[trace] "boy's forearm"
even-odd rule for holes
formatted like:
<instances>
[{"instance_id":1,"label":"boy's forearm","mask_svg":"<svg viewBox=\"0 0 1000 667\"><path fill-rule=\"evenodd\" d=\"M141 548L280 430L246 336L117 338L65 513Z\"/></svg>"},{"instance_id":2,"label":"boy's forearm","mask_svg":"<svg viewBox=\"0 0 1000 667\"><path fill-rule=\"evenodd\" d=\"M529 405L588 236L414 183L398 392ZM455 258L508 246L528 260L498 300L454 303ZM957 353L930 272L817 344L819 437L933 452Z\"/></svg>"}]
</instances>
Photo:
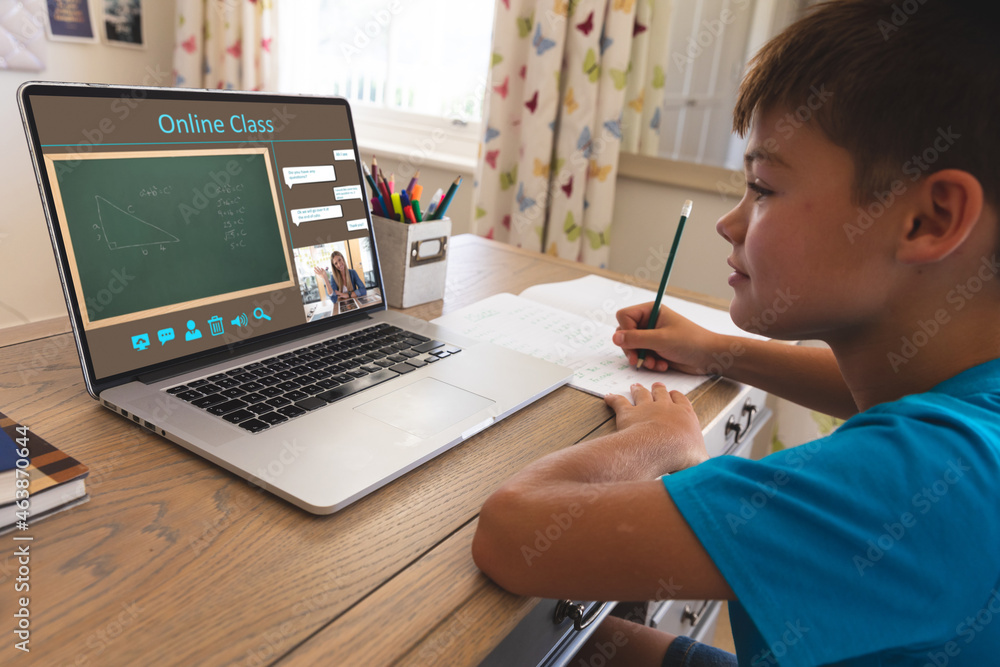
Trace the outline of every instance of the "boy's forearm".
<instances>
[{"instance_id":1,"label":"boy's forearm","mask_svg":"<svg viewBox=\"0 0 1000 667\"><path fill-rule=\"evenodd\" d=\"M774 341L764 341L728 336L723 340L722 353L715 355L725 377L757 387L777 396L814 410L845 419L857 413L857 406L844 380L832 351L828 349L785 344Z\"/></svg>"}]
</instances>

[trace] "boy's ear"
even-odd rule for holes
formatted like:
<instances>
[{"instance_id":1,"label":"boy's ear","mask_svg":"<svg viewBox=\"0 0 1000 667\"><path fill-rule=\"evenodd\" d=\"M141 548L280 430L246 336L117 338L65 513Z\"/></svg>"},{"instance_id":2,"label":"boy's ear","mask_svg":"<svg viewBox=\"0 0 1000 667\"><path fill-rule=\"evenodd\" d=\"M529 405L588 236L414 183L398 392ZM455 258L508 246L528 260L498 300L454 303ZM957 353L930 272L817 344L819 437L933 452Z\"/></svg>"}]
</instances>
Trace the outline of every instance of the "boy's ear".
<instances>
[{"instance_id":1,"label":"boy's ear","mask_svg":"<svg viewBox=\"0 0 1000 667\"><path fill-rule=\"evenodd\" d=\"M931 263L946 258L969 237L983 213L984 197L981 183L970 172L954 169L946 169L932 173L919 182L916 188L913 210L904 222L903 235L899 240L896 256L899 261L909 264Z\"/></svg>"}]
</instances>

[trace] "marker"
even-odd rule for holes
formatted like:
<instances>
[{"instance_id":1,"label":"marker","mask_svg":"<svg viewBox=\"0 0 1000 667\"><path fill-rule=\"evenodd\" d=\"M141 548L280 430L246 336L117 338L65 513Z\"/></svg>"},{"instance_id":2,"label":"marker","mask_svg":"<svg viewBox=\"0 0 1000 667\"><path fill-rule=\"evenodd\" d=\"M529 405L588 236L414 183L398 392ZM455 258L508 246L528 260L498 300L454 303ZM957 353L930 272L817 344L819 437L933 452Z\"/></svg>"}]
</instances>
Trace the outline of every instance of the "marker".
<instances>
[{"instance_id":1,"label":"marker","mask_svg":"<svg viewBox=\"0 0 1000 667\"><path fill-rule=\"evenodd\" d=\"M694 203L690 200L686 200L682 208L680 220L674 237L672 245L650 316L646 326L646 330L653 330L656 325L662 300L672 268L686 221L692 210ZM648 350L642 349L638 351L637 370L642 367Z\"/></svg>"},{"instance_id":2,"label":"marker","mask_svg":"<svg viewBox=\"0 0 1000 667\"><path fill-rule=\"evenodd\" d=\"M439 206L436 207L431 219L434 220L440 220L445 214L462 180L461 176L458 176L449 188L447 193Z\"/></svg>"}]
</instances>

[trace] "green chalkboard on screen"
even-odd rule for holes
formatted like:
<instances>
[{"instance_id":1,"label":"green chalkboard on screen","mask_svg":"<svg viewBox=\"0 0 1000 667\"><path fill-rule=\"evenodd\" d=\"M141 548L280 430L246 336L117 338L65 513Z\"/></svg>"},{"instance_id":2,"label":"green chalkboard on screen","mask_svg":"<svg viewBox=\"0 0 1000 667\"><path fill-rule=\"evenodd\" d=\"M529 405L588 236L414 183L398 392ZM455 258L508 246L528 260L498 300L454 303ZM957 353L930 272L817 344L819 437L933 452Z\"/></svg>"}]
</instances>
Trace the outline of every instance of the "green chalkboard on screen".
<instances>
[{"instance_id":1,"label":"green chalkboard on screen","mask_svg":"<svg viewBox=\"0 0 1000 667\"><path fill-rule=\"evenodd\" d=\"M46 161L64 237L68 237L69 258L77 292L90 326L102 326L292 285L291 270L274 179L267 149L242 149L47 156Z\"/></svg>"}]
</instances>

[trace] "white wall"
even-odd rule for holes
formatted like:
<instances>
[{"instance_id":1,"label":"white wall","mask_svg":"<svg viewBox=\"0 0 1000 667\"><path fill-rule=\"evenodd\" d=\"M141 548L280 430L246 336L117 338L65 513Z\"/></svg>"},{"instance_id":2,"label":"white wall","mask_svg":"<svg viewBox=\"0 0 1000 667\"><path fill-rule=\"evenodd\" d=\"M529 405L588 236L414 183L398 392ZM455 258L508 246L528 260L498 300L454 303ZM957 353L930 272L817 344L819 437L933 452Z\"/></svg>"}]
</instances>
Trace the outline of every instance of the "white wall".
<instances>
[{"instance_id":1,"label":"white wall","mask_svg":"<svg viewBox=\"0 0 1000 667\"><path fill-rule=\"evenodd\" d=\"M716 221L738 203L738 199L716 193L664 185L623 177L618 177L611 241L610 269L658 283L668 255L684 201L690 198L694 203L692 214L686 224L670 279L670 286L684 289L728 300L732 299L732 288L726 283L731 270L726 263L732 247L715 231Z\"/></svg>"},{"instance_id":2,"label":"white wall","mask_svg":"<svg viewBox=\"0 0 1000 667\"><path fill-rule=\"evenodd\" d=\"M23 81L44 80L157 85L170 85L172 68L174 3L157 0L143 3L146 46L141 50L109 46L102 43L90 44L47 42L47 68L39 72L0 71L0 123L2 142L0 165L0 311L0 328L62 316L67 313L17 106L16 90ZM92 6L99 8L101 3L91 2Z\"/></svg>"}]
</instances>

